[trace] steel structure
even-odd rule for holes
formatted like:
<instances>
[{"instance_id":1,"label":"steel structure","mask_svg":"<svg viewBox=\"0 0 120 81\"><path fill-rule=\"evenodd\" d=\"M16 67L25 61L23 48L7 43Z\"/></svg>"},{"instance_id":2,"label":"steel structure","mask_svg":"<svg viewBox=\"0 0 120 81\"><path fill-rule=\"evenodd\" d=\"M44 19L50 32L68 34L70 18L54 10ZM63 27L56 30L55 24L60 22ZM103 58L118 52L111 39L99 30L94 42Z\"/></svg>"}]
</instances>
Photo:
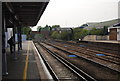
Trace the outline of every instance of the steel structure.
<instances>
[{"instance_id":1,"label":"steel structure","mask_svg":"<svg viewBox=\"0 0 120 81\"><path fill-rule=\"evenodd\" d=\"M21 31L22 27L29 26L35 26L39 20L43 13L49 2L49 0L3 0L1 1L2 7L1 5L2 9L2 28L1 26L2 30L1 28L2 32L2 37L1 35L2 43L1 41L2 45L2 75L6 75L8 74L7 69L7 62L6 57L7 59L6 52L5 41L6 39L5 32L7 32L7 28L12 28L13 32L13 38L15 43L15 32L18 36L17 35L18 39L18 55L21 48L22 49ZM16 44L14 43L13 59L16 60L17 60Z\"/></svg>"}]
</instances>

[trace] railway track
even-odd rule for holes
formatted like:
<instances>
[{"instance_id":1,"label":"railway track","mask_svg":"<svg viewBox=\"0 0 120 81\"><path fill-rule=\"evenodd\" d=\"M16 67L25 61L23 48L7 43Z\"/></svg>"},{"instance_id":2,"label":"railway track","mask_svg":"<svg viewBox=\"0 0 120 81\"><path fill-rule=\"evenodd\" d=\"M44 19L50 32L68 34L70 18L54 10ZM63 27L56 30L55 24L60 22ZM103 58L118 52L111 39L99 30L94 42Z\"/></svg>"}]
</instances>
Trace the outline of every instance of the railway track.
<instances>
[{"instance_id":1,"label":"railway track","mask_svg":"<svg viewBox=\"0 0 120 81\"><path fill-rule=\"evenodd\" d=\"M80 53L85 54L89 56L90 56L101 59L102 60L104 60L115 64L120 65L120 57L118 56L113 55L109 53L102 52L94 50L83 48L85 47L78 47L66 44L63 46L67 45L65 46L69 46L65 49L70 50L72 50L72 51ZM101 57L95 55L98 54L105 54L105 56ZM62 44L57 44L58 47L58 45L62 47L64 47L60 45ZM71 49L71 48L72 48L73 49ZM74 48L75 48L75 49L74 50Z\"/></svg>"},{"instance_id":2,"label":"railway track","mask_svg":"<svg viewBox=\"0 0 120 81\"><path fill-rule=\"evenodd\" d=\"M97 80L80 69L73 64L68 61L65 59L64 58L53 52L40 43L38 42L39 45L40 45L40 47L42 47L48 53L53 57L58 60L59 62L62 63L62 65L64 65L66 67L69 68L70 71L72 71L74 73L74 75L76 75L77 76L77 79L73 81L97 81ZM46 60L45 56L41 55L44 60L44 61L48 68L49 69L50 73L53 77L55 81L58 81L62 79L59 79L59 77L57 76L57 74L54 72L54 70L51 68L51 66L50 66L49 62ZM39 48L36 46L39 51ZM72 81L71 79L70 81ZM79 79L77 80L77 79Z\"/></svg>"},{"instance_id":3,"label":"railway track","mask_svg":"<svg viewBox=\"0 0 120 81\"><path fill-rule=\"evenodd\" d=\"M102 45L103 46L99 45L101 44L95 45L91 43L76 43L64 41L60 41L56 40L58 41L55 40L55 42L59 42L73 45L77 46L81 45L85 45L84 49L85 48L87 48L91 49L105 52L109 53L113 53L120 54L117 52L120 52L119 50L119 46L117 44L117 48L113 49L115 48L110 48L113 46L109 46L109 47L105 45L106 46Z\"/></svg>"},{"instance_id":4,"label":"railway track","mask_svg":"<svg viewBox=\"0 0 120 81\"><path fill-rule=\"evenodd\" d=\"M92 51L89 49L89 50L86 50L85 48L79 47L79 50L77 50L77 47L72 47L68 45L67 49L66 47L63 47L63 44L62 44L62 47L61 44L57 44L58 43L50 44L50 43L45 43L54 47L55 48L63 51L68 53L71 53L72 54L70 51L68 52L67 50L71 50L71 48L73 48L72 50L72 52L77 52L88 56L87 57L89 56L93 58L95 57L96 58L100 59L100 60L104 60L106 62L112 63L114 65L116 64L117 65L117 67L120 65L120 60L119 57L115 56L108 55L104 57L100 57L95 55L96 54L96 51L95 52L93 50ZM117 68L117 69L114 69L114 67L108 66L112 64L106 65L106 64L103 64L96 61L95 60L92 60L79 55L79 54L74 54L77 55L78 57L81 57L90 61L91 61L100 65L104 66L105 67L110 69L116 71L116 72L120 72L120 70ZM69 47L71 47L69 48ZM75 48L75 49L74 49ZM81 49L80 48L81 48ZM73 50L74 49L74 50ZM97 52L98 53L98 52Z\"/></svg>"}]
</instances>

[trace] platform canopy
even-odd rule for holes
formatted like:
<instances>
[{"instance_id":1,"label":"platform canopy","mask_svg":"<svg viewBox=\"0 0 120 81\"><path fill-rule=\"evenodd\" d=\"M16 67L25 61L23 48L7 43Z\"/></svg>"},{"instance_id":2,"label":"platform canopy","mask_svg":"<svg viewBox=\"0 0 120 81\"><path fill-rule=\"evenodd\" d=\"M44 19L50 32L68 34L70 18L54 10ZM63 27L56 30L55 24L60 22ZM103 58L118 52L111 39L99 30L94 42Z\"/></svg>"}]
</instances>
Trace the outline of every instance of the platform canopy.
<instances>
[{"instance_id":1,"label":"platform canopy","mask_svg":"<svg viewBox=\"0 0 120 81\"><path fill-rule=\"evenodd\" d=\"M43 13L46 7L49 2L49 0L2 0L3 4L5 4L5 5L7 9L6 8L5 12L8 18L6 19L8 19L8 23L6 24L9 24L11 20L10 14L11 16L11 14L14 15L15 19L21 23L23 24L21 25L30 26L35 26L39 20Z\"/></svg>"}]
</instances>

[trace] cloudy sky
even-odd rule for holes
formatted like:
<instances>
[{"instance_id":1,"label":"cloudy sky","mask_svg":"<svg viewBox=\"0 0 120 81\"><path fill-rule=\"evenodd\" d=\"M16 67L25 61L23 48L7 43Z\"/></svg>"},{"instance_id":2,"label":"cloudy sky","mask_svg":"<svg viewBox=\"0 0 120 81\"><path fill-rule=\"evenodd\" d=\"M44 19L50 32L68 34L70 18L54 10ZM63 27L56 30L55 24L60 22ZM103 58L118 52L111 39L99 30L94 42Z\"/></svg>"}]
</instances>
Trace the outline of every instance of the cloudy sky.
<instances>
[{"instance_id":1,"label":"cloudy sky","mask_svg":"<svg viewBox=\"0 0 120 81\"><path fill-rule=\"evenodd\" d=\"M36 29L37 26L43 26L43 28L46 24L51 26L54 25L60 25L62 27L76 27L88 22L99 22L106 21L114 19L117 19L118 17L118 3L120 0L50 0L50 1L47 7L38 23L33 29L33 30L37 30Z\"/></svg>"}]
</instances>

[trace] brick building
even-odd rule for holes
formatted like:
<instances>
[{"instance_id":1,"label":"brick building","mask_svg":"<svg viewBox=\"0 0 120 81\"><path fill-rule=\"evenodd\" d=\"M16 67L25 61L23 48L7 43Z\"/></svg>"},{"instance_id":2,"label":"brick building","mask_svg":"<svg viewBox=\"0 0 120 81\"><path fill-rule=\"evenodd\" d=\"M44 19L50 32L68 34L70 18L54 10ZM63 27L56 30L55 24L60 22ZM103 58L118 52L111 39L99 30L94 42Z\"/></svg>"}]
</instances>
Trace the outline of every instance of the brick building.
<instances>
[{"instance_id":1,"label":"brick building","mask_svg":"<svg viewBox=\"0 0 120 81\"><path fill-rule=\"evenodd\" d=\"M109 36L109 40L116 40L120 41L120 22L119 24L112 26L114 27L110 27L108 28Z\"/></svg>"}]
</instances>

